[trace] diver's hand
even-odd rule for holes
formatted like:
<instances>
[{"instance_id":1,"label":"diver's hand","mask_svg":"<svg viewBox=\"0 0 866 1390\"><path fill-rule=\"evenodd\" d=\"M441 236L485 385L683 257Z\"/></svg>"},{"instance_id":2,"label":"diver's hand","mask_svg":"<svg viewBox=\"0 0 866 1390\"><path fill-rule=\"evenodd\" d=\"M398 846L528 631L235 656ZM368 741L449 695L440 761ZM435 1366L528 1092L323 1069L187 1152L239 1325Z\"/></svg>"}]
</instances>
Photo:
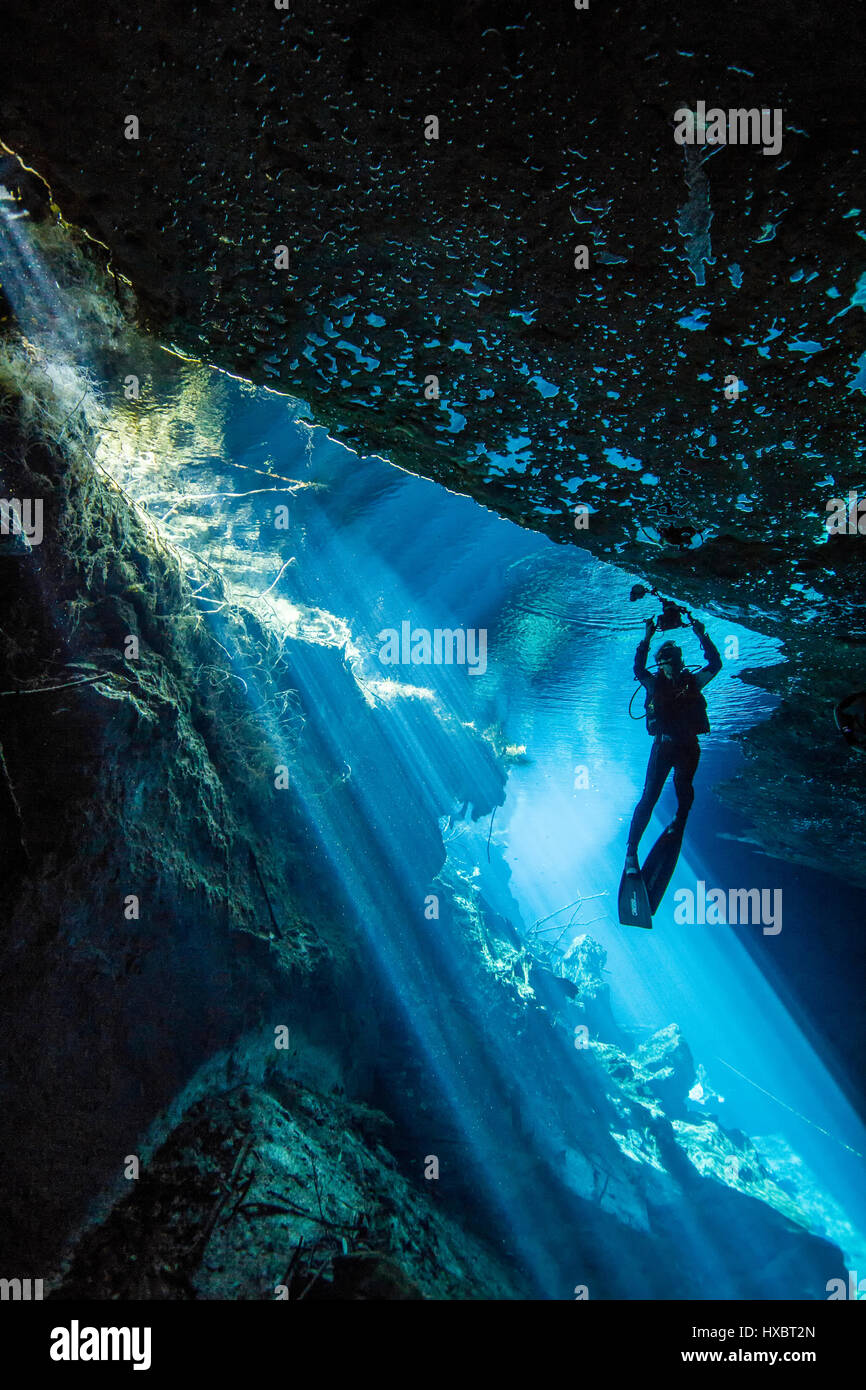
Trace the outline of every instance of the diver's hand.
<instances>
[{"instance_id":1,"label":"diver's hand","mask_svg":"<svg viewBox=\"0 0 866 1390\"><path fill-rule=\"evenodd\" d=\"M691 625L695 633L700 637L705 635L706 631L705 625L698 619L691 617Z\"/></svg>"},{"instance_id":2,"label":"diver's hand","mask_svg":"<svg viewBox=\"0 0 866 1390\"><path fill-rule=\"evenodd\" d=\"M656 629L656 624L654 618L650 617L645 620L645 636L644 640L649 640L652 636Z\"/></svg>"}]
</instances>

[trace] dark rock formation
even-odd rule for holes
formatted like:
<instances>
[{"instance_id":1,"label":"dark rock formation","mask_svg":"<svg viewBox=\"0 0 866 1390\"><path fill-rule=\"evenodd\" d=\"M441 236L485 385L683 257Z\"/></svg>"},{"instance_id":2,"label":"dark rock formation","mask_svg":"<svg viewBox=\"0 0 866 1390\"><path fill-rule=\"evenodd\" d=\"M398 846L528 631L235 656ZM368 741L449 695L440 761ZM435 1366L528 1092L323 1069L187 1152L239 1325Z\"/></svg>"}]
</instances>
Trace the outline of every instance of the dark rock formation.
<instances>
[{"instance_id":1,"label":"dark rock formation","mask_svg":"<svg viewBox=\"0 0 866 1390\"><path fill-rule=\"evenodd\" d=\"M423 1195L394 1170L394 1161L381 1147L365 1144L359 1133L359 1107L294 1086L282 1086L277 1093L245 1087L195 1103L112 1214L82 1239L54 1298L366 1300L513 1298L524 1292L516 1276L509 1279L498 1258L431 1206Z\"/></svg>"},{"instance_id":2,"label":"dark rock formation","mask_svg":"<svg viewBox=\"0 0 866 1390\"><path fill-rule=\"evenodd\" d=\"M382 998L357 914L294 797L273 794L273 770L278 756L304 763L308 788L341 804L334 813L346 843L327 847L346 854L369 830L331 752L312 737L285 650L277 653L251 614L235 609L217 639L173 552L157 540L141 514L93 468L88 427L71 423L60 446L49 393L35 404L6 393L0 426L5 494L44 497L53 514L43 544L16 558L6 555L0 601L7 818L14 833L5 841L4 928L0 953L0 1025L5 1119L0 1160L5 1173L2 1260L11 1267L41 1271L54 1262L99 1196L104 1210L124 1184L120 1174L133 1156L145 1165L144 1202L163 1202L159 1161L150 1169L152 1151L195 1101L212 1104L245 1077L255 1084L293 1068L322 1091L369 1095L375 1088L382 1038L399 1030L393 998ZM444 858L438 826L416 802L406 768L393 806L413 844L421 876L433 877ZM341 684L346 741L375 746L375 721L336 649L322 650L332 683ZM327 1098L318 1103L320 1121L356 1128L358 1147L381 1142L359 1108ZM244 654L259 671L257 704L224 674ZM172 1296L158 1265L141 1277L152 1296ZM482 1276L489 1291L507 1289L509 1276L491 1274ZM386 1280L385 1269L356 1277L362 1287ZM275 1028L290 1029L285 1051L275 1051ZM454 797L461 793L459 760L451 758ZM498 795L502 777L490 756L491 788ZM42 409L37 429L25 412ZM184 1219L197 1223L194 1202Z\"/></svg>"}]
</instances>

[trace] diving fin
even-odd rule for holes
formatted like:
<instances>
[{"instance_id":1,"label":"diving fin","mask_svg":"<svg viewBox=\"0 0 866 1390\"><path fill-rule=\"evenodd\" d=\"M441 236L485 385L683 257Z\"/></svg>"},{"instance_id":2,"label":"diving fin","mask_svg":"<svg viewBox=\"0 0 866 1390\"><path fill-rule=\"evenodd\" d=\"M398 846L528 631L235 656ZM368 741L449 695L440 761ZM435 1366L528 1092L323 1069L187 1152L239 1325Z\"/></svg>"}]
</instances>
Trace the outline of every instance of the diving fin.
<instances>
[{"instance_id":1,"label":"diving fin","mask_svg":"<svg viewBox=\"0 0 866 1390\"><path fill-rule=\"evenodd\" d=\"M642 876L646 888L651 914L656 913L667 889L677 864L682 845L685 826L674 821L661 834L652 847L642 867Z\"/></svg>"},{"instance_id":2,"label":"diving fin","mask_svg":"<svg viewBox=\"0 0 866 1390\"><path fill-rule=\"evenodd\" d=\"M630 873L623 871L618 897L618 910L620 924L650 929L652 925L652 915L647 890L640 872Z\"/></svg>"}]
</instances>

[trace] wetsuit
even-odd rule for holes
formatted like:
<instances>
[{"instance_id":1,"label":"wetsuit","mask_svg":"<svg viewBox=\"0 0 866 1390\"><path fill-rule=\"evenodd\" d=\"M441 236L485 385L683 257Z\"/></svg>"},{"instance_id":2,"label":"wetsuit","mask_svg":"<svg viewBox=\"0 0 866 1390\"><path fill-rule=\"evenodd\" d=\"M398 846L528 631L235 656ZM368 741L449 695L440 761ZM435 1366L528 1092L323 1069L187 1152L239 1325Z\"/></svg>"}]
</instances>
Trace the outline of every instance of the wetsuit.
<instances>
[{"instance_id":1,"label":"wetsuit","mask_svg":"<svg viewBox=\"0 0 866 1390\"><path fill-rule=\"evenodd\" d=\"M700 690L721 670L722 661L718 651L706 633L697 633L707 663L696 675L682 669L672 680L662 673L653 676L646 667L650 637L641 641L636 651L634 673L646 690L653 708L655 735L649 759L643 792L633 815L628 838L628 852L635 853L669 774L672 770L677 801L676 824L679 829L684 825L694 799L693 779L700 759L699 734L709 732L706 704Z\"/></svg>"}]
</instances>

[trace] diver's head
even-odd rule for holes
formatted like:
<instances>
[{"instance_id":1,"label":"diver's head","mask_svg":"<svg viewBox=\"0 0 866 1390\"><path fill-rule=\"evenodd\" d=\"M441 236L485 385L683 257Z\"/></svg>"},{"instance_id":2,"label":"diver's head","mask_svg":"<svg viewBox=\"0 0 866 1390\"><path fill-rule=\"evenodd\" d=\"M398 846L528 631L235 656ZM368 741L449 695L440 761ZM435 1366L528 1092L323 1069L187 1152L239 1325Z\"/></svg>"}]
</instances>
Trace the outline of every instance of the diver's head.
<instances>
[{"instance_id":1,"label":"diver's head","mask_svg":"<svg viewBox=\"0 0 866 1390\"><path fill-rule=\"evenodd\" d=\"M658 650L656 657L656 664L670 680L683 669L683 658L681 649L676 643L666 640Z\"/></svg>"}]
</instances>

